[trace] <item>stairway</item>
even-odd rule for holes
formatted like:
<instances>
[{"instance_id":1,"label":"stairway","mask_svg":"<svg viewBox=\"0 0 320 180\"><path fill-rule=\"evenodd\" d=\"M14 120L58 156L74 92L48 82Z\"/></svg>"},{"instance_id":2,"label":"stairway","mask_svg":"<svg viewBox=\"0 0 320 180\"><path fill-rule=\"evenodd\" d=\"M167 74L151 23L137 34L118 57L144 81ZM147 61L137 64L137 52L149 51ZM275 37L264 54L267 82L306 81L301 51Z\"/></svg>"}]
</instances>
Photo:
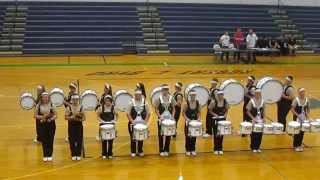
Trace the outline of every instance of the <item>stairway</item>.
<instances>
[{"instance_id":1,"label":"stairway","mask_svg":"<svg viewBox=\"0 0 320 180\"><path fill-rule=\"evenodd\" d=\"M23 45L26 28L26 20L27 12L28 8L24 6L11 6L7 7L3 23L3 27L0 40L0 55L21 55L23 52Z\"/></svg>"},{"instance_id":2,"label":"stairway","mask_svg":"<svg viewBox=\"0 0 320 180\"><path fill-rule=\"evenodd\" d=\"M277 9L271 9L270 8L269 13L272 17L274 20L274 21L278 26L280 28L283 35L290 35L296 38L297 45L299 45L299 47L297 51L297 53L302 54L313 54L314 52L310 44L304 39L304 35L303 34L298 28L293 21L289 16L285 10Z\"/></svg>"},{"instance_id":3,"label":"stairway","mask_svg":"<svg viewBox=\"0 0 320 180\"><path fill-rule=\"evenodd\" d=\"M147 50L147 54L166 54L170 53L170 52L166 38L165 33L161 25L161 20L159 14L159 13L156 7L149 6L146 6L142 7L137 7L137 9L141 25L143 31L144 41L144 45Z\"/></svg>"}]
</instances>

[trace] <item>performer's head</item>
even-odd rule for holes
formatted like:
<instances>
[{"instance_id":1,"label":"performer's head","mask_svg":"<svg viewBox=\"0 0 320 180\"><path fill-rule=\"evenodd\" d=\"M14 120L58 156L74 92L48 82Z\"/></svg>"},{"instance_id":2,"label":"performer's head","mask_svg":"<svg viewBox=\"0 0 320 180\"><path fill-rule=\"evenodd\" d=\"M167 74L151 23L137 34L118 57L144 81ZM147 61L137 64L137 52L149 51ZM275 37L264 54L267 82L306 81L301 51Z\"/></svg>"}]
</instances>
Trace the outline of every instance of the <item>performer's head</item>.
<instances>
[{"instance_id":1,"label":"performer's head","mask_svg":"<svg viewBox=\"0 0 320 180\"><path fill-rule=\"evenodd\" d=\"M80 101L80 99L79 95L72 95L71 98L72 104L75 105L79 105Z\"/></svg>"},{"instance_id":2,"label":"performer's head","mask_svg":"<svg viewBox=\"0 0 320 180\"><path fill-rule=\"evenodd\" d=\"M108 95L107 94L104 98L104 104L108 107L112 105L113 101L113 100L112 96Z\"/></svg>"},{"instance_id":3,"label":"performer's head","mask_svg":"<svg viewBox=\"0 0 320 180\"><path fill-rule=\"evenodd\" d=\"M220 101L224 100L224 92L221 90L217 92L218 100Z\"/></svg>"},{"instance_id":4,"label":"performer's head","mask_svg":"<svg viewBox=\"0 0 320 180\"><path fill-rule=\"evenodd\" d=\"M167 96L169 93L169 86L167 84L163 84L162 86L161 84L161 91L162 95Z\"/></svg>"},{"instance_id":5,"label":"performer's head","mask_svg":"<svg viewBox=\"0 0 320 180\"><path fill-rule=\"evenodd\" d=\"M211 87L213 88L217 87L217 86L219 82L219 80L217 78L213 78L211 81Z\"/></svg>"},{"instance_id":6,"label":"performer's head","mask_svg":"<svg viewBox=\"0 0 320 180\"><path fill-rule=\"evenodd\" d=\"M134 96L135 100L136 100L140 101L142 98L142 91L141 90L137 88L136 90L135 88Z\"/></svg>"},{"instance_id":7,"label":"performer's head","mask_svg":"<svg viewBox=\"0 0 320 180\"><path fill-rule=\"evenodd\" d=\"M69 84L69 88L70 92L75 93L77 92L77 87L76 83L72 82Z\"/></svg>"},{"instance_id":8,"label":"performer's head","mask_svg":"<svg viewBox=\"0 0 320 180\"><path fill-rule=\"evenodd\" d=\"M256 90L255 88L255 94L254 95L256 99L261 99L262 95L261 97L261 89L257 88Z\"/></svg>"},{"instance_id":9,"label":"performer's head","mask_svg":"<svg viewBox=\"0 0 320 180\"><path fill-rule=\"evenodd\" d=\"M284 83L285 85L289 85L292 84L293 78L293 76L289 75L285 78Z\"/></svg>"},{"instance_id":10,"label":"performer's head","mask_svg":"<svg viewBox=\"0 0 320 180\"><path fill-rule=\"evenodd\" d=\"M191 101L196 101L197 94L196 91L192 90L189 92L190 98Z\"/></svg>"},{"instance_id":11,"label":"performer's head","mask_svg":"<svg viewBox=\"0 0 320 180\"><path fill-rule=\"evenodd\" d=\"M177 91L181 91L183 86L184 85L180 82L177 82L175 85L175 90Z\"/></svg>"},{"instance_id":12,"label":"performer's head","mask_svg":"<svg viewBox=\"0 0 320 180\"><path fill-rule=\"evenodd\" d=\"M306 92L305 88L302 87L298 89L298 93L299 97L303 99L304 97L305 99L305 92L306 94L305 90Z\"/></svg>"},{"instance_id":13,"label":"performer's head","mask_svg":"<svg viewBox=\"0 0 320 180\"><path fill-rule=\"evenodd\" d=\"M45 92L44 91L41 95L41 99L40 103L43 104L48 104L49 102L49 93Z\"/></svg>"}]
</instances>

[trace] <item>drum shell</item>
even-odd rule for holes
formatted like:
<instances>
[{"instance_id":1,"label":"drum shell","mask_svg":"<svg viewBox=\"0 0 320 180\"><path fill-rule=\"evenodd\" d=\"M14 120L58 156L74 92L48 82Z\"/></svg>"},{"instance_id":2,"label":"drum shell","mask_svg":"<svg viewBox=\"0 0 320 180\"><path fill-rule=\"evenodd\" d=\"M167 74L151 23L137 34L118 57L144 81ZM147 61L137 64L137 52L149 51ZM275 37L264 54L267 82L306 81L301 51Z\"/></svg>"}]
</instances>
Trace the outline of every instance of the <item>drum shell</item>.
<instances>
[{"instance_id":1,"label":"drum shell","mask_svg":"<svg viewBox=\"0 0 320 180\"><path fill-rule=\"evenodd\" d=\"M176 123L175 121L170 119L165 119L167 120L163 120L161 123L161 134L165 136L172 136L176 134Z\"/></svg>"},{"instance_id":2,"label":"drum shell","mask_svg":"<svg viewBox=\"0 0 320 180\"><path fill-rule=\"evenodd\" d=\"M263 129L263 133L268 135L269 134L273 134L274 130L274 126L271 124L264 124Z\"/></svg>"},{"instance_id":3,"label":"drum shell","mask_svg":"<svg viewBox=\"0 0 320 180\"><path fill-rule=\"evenodd\" d=\"M195 120L191 120L188 124L188 136L191 137L197 137L202 136L202 125L201 121Z\"/></svg>"},{"instance_id":4,"label":"drum shell","mask_svg":"<svg viewBox=\"0 0 320 180\"><path fill-rule=\"evenodd\" d=\"M106 125L101 125L100 128L100 135L102 140L111 140L116 138L116 130L114 125L110 124Z\"/></svg>"},{"instance_id":5,"label":"drum shell","mask_svg":"<svg viewBox=\"0 0 320 180\"><path fill-rule=\"evenodd\" d=\"M258 123L260 124L256 123L254 124L253 125L253 132L260 133L264 132L263 131L263 124Z\"/></svg>"},{"instance_id":6,"label":"drum shell","mask_svg":"<svg viewBox=\"0 0 320 180\"><path fill-rule=\"evenodd\" d=\"M252 133L252 123L248 122L244 122L240 123L240 134L247 134L248 135Z\"/></svg>"},{"instance_id":7,"label":"drum shell","mask_svg":"<svg viewBox=\"0 0 320 180\"><path fill-rule=\"evenodd\" d=\"M273 127L273 134L280 135L278 134L283 134L283 132L284 126L280 123L272 123Z\"/></svg>"},{"instance_id":8,"label":"drum shell","mask_svg":"<svg viewBox=\"0 0 320 180\"><path fill-rule=\"evenodd\" d=\"M311 126L309 122L305 122L301 124L301 131L307 132L311 132Z\"/></svg>"},{"instance_id":9,"label":"drum shell","mask_svg":"<svg viewBox=\"0 0 320 180\"><path fill-rule=\"evenodd\" d=\"M138 141L142 141L147 139L149 135L148 127L144 124L135 124L137 125L133 125L133 139Z\"/></svg>"},{"instance_id":10,"label":"drum shell","mask_svg":"<svg viewBox=\"0 0 320 180\"><path fill-rule=\"evenodd\" d=\"M300 124L298 122L292 121L288 123L287 130L288 134L294 134L292 135L296 134L299 134L301 129Z\"/></svg>"},{"instance_id":11,"label":"drum shell","mask_svg":"<svg viewBox=\"0 0 320 180\"><path fill-rule=\"evenodd\" d=\"M218 125L217 130L219 135L228 135L232 134L232 130L231 123L230 121L218 121Z\"/></svg>"},{"instance_id":12,"label":"drum shell","mask_svg":"<svg viewBox=\"0 0 320 180\"><path fill-rule=\"evenodd\" d=\"M310 123L311 127L311 132L316 133L320 132L320 122L316 121Z\"/></svg>"}]
</instances>

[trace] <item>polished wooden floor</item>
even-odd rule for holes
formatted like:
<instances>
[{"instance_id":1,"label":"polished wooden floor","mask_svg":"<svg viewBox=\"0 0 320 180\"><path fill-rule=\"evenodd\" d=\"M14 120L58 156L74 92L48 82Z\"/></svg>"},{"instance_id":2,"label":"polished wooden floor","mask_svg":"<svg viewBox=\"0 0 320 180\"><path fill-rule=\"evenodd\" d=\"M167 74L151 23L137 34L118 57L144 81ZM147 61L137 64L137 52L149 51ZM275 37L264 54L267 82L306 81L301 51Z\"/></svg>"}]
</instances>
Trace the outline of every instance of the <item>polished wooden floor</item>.
<instances>
[{"instance_id":1,"label":"polished wooden floor","mask_svg":"<svg viewBox=\"0 0 320 180\"><path fill-rule=\"evenodd\" d=\"M93 89L100 93L102 92L103 84L107 82L112 84L114 91L124 88L132 92L137 82L144 82L148 92L161 83L168 83L173 87L174 83L179 80L185 84L196 82L209 86L209 81L213 76L222 80L233 78L243 81L250 74L260 77L270 75L279 79L291 73L295 77L294 86L299 87L304 86L308 91L308 95L316 100L320 98L320 57L314 56L306 56L275 58L263 57L258 60L263 64L255 65L224 65L215 63L215 59L210 56L116 56L112 57L92 56L75 56L73 57L14 57L0 58L0 179L75 179L79 180L112 179L177 179L181 175L185 180L194 179L243 179L247 180L254 179L315 179L319 179L320 155L320 134L306 134L304 142L306 148L303 153L297 153L291 150L292 139L289 135L271 136L264 136L262 146L263 150L262 154L254 154L249 151L249 139L240 137L237 133L242 114L241 115L242 105L232 106L229 116L233 123L234 134L225 138L224 143L225 155L216 157L212 152L212 139L199 138L197 144L198 157L185 157L184 153L183 118L179 123L179 135L176 140L172 141L171 149L172 153L170 157L160 158L157 154L156 123L154 113L152 113L151 137L146 142L144 147L146 156L142 158L129 158L129 140L125 115L121 113L119 122L117 127L119 136L114 143L114 150L115 156L113 160L100 160L100 145L95 139L98 128L96 116L94 112L88 112L85 124L85 142L87 158L79 162L71 162L68 144L64 142L67 130L66 122L63 118L64 110L59 107L54 150L54 161L50 163L43 163L41 146L32 142L35 134L33 115L32 111L25 111L20 109L18 102L20 94L25 91L35 92L36 85L40 83L45 85L50 89L57 86L66 90L69 82L79 79L81 89ZM269 120L276 120L275 105L267 105L267 115ZM312 118L320 118L320 109L314 108L311 113ZM205 108L202 113L203 118L205 114Z\"/></svg>"}]
</instances>

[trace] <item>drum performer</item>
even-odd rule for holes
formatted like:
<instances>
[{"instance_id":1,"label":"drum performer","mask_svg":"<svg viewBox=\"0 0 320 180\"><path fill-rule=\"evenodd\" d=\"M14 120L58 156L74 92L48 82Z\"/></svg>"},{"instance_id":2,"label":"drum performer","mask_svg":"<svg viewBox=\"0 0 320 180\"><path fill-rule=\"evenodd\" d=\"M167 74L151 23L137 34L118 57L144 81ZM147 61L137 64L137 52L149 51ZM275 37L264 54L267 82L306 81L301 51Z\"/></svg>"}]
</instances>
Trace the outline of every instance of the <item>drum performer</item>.
<instances>
[{"instance_id":1,"label":"drum performer","mask_svg":"<svg viewBox=\"0 0 320 180\"><path fill-rule=\"evenodd\" d=\"M45 86L43 85L38 85L37 88L37 96L35 100L35 104L38 104L40 102L41 98L41 94L46 91ZM40 137L40 120L38 119L36 119L36 138L35 136L34 141L35 143L39 143L41 142Z\"/></svg>"},{"instance_id":2,"label":"drum performer","mask_svg":"<svg viewBox=\"0 0 320 180\"><path fill-rule=\"evenodd\" d=\"M69 85L69 92L67 97L65 97L64 104L65 108L70 105L72 104L71 99L71 98L73 95L77 95L77 84L73 82L72 81Z\"/></svg>"},{"instance_id":3,"label":"drum performer","mask_svg":"<svg viewBox=\"0 0 320 180\"><path fill-rule=\"evenodd\" d=\"M304 121L309 119L310 108L310 104L308 99L305 94L305 89L303 88L299 88L298 91L298 97L296 97L293 101L291 110L293 114L293 120L301 123ZM299 134L295 134L293 140L293 144L294 150L298 152L302 152L303 150L302 142L303 142L304 131L300 131L300 133Z\"/></svg>"},{"instance_id":4,"label":"drum performer","mask_svg":"<svg viewBox=\"0 0 320 180\"><path fill-rule=\"evenodd\" d=\"M183 84L181 82L177 82L175 85L175 91L173 95L174 98L176 102L175 109L174 120L175 118L176 123L176 127L178 127L178 123L180 116L181 112L181 108L183 100L183 96L182 91ZM176 135L172 136L175 137L176 137Z\"/></svg>"},{"instance_id":5,"label":"drum performer","mask_svg":"<svg viewBox=\"0 0 320 180\"><path fill-rule=\"evenodd\" d=\"M149 107L140 89L136 89L134 95L134 97L130 103L128 108L127 111L127 116L129 121L128 124L128 130L130 135L131 145L131 157L135 157L138 150L138 154L140 157L144 156L143 147L143 141L137 141L134 139L133 132L133 126L138 123L143 123L147 124L149 120L150 116L150 112ZM138 149L137 147L138 144Z\"/></svg>"},{"instance_id":6,"label":"drum performer","mask_svg":"<svg viewBox=\"0 0 320 180\"><path fill-rule=\"evenodd\" d=\"M229 105L224 97L224 92L222 91L218 91L217 94L217 98L215 99L212 98L209 105L209 112L212 118L212 126L214 138L214 154L218 155L222 155L223 153L223 135L219 135L218 132L218 121L226 120L227 115L228 113Z\"/></svg>"},{"instance_id":7,"label":"drum performer","mask_svg":"<svg viewBox=\"0 0 320 180\"><path fill-rule=\"evenodd\" d=\"M243 107L243 122L247 121L251 118L249 116L248 118L246 107L251 98L253 98L254 94L255 87L254 83L255 85L255 77L253 76L248 76L247 83L245 87L245 91ZM245 135L242 135L242 137L245 137Z\"/></svg>"},{"instance_id":8,"label":"drum performer","mask_svg":"<svg viewBox=\"0 0 320 180\"><path fill-rule=\"evenodd\" d=\"M77 160L81 160L81 156L83 143L83 125L82 123L85 119L85 115L82 107L80 104L80 99L79 95L72 95L70 104L66 107L65 114L65 118L68 122L68 130L69 144L71 152L71 156L73 161Z\"/></svg>"},{"instance_id":9,"label":"drum performer","mask_svg":"<svg viewBox=\"0 0 320 180\"><path fill-rule=\"evenodd\" d=\"M187 104L184 106L183 111L183 115L185 119L185 143L186 155L189 156L191 155L196 156L196 137L193 137L189 136L188 125L191 120L196 120L201 121L201 107L198 100L196 98L197 95L195 91L191 90L189 93L190 97L190 100L187 99Z\"/></svg>"},{"instance_id":10,"label":"drum performer","mask_svg":"<svg viewBox=\"0 0 320 180\"><path fill-rule=\"evenodd\" d=\"M145 99L146 97L146 92L145 87L143 83L140 82L136 84L136 88L141 90L142 94L144 97Z\"/></svg>"}]
</instances>

